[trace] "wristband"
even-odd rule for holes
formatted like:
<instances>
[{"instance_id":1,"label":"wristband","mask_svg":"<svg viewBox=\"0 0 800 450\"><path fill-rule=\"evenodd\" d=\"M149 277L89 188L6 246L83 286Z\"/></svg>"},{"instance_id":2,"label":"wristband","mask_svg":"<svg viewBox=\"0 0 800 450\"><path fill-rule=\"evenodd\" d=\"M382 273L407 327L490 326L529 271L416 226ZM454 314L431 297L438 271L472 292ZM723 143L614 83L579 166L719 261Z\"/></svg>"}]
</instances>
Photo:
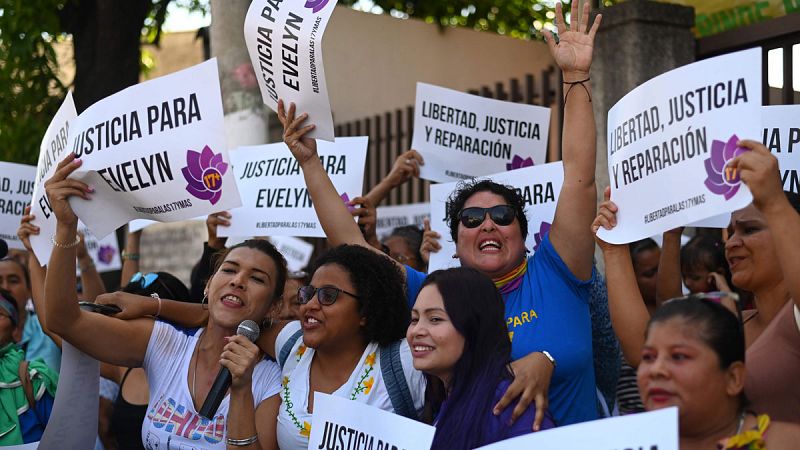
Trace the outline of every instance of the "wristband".
<instances>
[{"instance_id":1,"label":"wristband","mask_svg":"<svg viewBox=\"0 0 800 450\"><path fill-rule=\"evenodd\" d=\"M258 440L258 435L254 435L248 438L240 439L226 438L226 444L234 446L247 446L254 443Z\"/></svg>"},{"instance_id":2,"label":"wristband","mask_svg":"<svg viewBox=\"0 0 800 450\"><path fill-rule=\"evenodd\" d=\"M124 260L139 261L140 257L139 253L132 253L128 252L124 249L121 253L121 258Z\"/></svg>"},{"instance_id":3,"label":"wristband","mask_svg":"<svg viewBox=\"0 0 800 450\"><path fill-rule=\"evenodd\" d=\"M159 317L161 312L162 302L159 295L156 293L152 293L151 292L150 297L158 301L158 308L155 317Z\"/></svg>"},{"instance_id":4,"label":"wristband","mask_svg":"<svg viewBox=\"0 0 800 450\"><path fill-rule=\"evenodd\" d=\"M549 351L543 350L539 352L542 353L552 364L554 368L557 366L555 358L548 352Z\"/></svg>"}]
</instances>

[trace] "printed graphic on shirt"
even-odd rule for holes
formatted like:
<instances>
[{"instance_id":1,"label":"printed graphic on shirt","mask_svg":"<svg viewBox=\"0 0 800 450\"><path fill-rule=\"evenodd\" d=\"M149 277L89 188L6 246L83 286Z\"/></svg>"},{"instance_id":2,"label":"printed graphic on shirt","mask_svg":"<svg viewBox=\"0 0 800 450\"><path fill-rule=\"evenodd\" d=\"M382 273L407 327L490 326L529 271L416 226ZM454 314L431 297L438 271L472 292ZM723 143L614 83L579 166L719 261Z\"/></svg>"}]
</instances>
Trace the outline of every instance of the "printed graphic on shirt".
<instances>
[{"instance_id":1,"label":"printed graphic on shirt","mask_svg":"<svg viewBox=\"0 0 800 450\"><path fill-rule=\"evenodd\" d=\"M538 315L532 307L529 311L524 311L516 315L506 317L507 326L508 330L509 338L512 342L516 327L517 328L518 326L533 325L533 320L538 319Z\"/></svg>"},{"instance_id":2,"label":"printed graphic on shirt","mask_svg":"<svg viewBox=\"0 0 800 450\"><path fill-rule=\"evenodd\" d=\"M148 413L147 420L151 421L155 429L163 431L168 434L178 436L194 441L202 441L198 443L202 448L203 442L217 444L223 440L225 433L225 416L221 414L217 415L212 421L190 411L183 404L179 404L171 397L162 397ZM148 432L146 448L159 449L159 436L152 435L154 445L150 445L151 434Z\"/></svg>"}]
</instances>

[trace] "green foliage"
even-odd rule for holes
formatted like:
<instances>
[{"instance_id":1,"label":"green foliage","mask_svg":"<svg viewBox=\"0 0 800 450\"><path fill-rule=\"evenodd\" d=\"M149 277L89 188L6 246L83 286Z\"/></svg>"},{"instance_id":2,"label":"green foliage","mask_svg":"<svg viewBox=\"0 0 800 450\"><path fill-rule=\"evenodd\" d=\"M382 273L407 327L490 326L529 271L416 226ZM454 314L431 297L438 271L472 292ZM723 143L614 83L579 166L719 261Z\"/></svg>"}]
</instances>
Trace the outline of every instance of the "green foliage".
<instances>
[{"instance_id":1,"label":"green foliage","mask_svg":"<svg viewBox=\"0 0 800 450\"><path fill-rule=\"evenodd\" d=\"M430 23L436 23L443 27L466 27L481 31L487 31L522 39L541 39L541 29L551 26L554 15L555 0L374 0L370 1L360 0L340 0L340 4L353 5L362 5L372 3L384 12L400 18L410 17L422 19ZM615 0L602 0L602 4L609 5ZM566 13L570 4L569 0L564 0Z\"/></svg>"},{"instance_id":2,"label":"green foliage","mask_svg":"<svg viewBox=\"0 0 800 450\"><path fill-rule=\"evenodd\" d=\"M32 164L36 164L42 137L52 117L57 110L66 92L65 87L56 76L58 68L52 44L60 32L58 12L63 5L63 0L0 0L0 160Z\"/></svg>"}]
</instances>

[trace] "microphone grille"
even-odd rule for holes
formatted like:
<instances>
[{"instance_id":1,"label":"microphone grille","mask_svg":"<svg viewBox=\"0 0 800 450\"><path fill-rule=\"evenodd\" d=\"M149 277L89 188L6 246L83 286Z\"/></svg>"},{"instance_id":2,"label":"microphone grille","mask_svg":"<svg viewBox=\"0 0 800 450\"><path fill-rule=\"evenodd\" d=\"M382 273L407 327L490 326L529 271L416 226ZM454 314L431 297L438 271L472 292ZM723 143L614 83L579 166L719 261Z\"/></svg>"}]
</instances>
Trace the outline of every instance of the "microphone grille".
<instances>
[{"instance_id":1,"label":"microphone grille","mask_svg":"<svg viewBox=\"0 0 800 450\"><path fill-rule=\"evenodd\" d=\"M243 320L237 328L237 334L245 337L251 341L251 342L255 342L258 338L260 334L260 330L259 326L255 321L251 320Z\"/></svg>"}]
</instances>

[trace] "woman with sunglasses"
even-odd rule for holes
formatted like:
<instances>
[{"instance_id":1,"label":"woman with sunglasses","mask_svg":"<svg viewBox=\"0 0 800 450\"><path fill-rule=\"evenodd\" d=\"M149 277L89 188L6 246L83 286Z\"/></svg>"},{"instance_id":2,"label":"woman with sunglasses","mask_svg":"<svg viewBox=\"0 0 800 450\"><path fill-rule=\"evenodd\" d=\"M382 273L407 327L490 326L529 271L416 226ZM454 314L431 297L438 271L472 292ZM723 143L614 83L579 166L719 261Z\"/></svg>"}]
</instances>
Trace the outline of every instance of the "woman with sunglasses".
<instances>
[{"instance_id":1,"label":"woman with sunglasses","mask_svg":"<svg viewBox=\"0 0 800 450\"><path fill-rule=\"evenodd\" d=\"M595 176L595 125L590 96L589 74L594 40L601 16L589 27L589 3L585 1L582 13L577 8L577 2L572 2L572 31L565 26L560 3L555 4L559 33L558 44L550 32L545 32L551 53L562 70L565 96L563 147L564 180L554 223L541 248L530 259L526 257L525 239L527 228L522 199L512 190L493 182L462 193L451 206L448 218L462 266L471 267L494 279L504 294L506 317L512 342L513 367L517 376L495 409L497 414L515 399L521 398L511 416L516 420L534 399L537 411L534 429L542 422L550 393L550 409L560 425L595 419L597 415L589 301L593 272L593 241L589 228L594 216L596 197ZM294 103L287 110L280 100L277 114L284 127L284 140L303 170L305 181L326 235L333 245L352 244L368 246L339 197L317 155L315 141L305 136L315 125L304 125L308 114L296 116ZM408 299L413 302L425 275L405 266Z\"/></svg>"},{"instance_id":2,"label":"woman with sunglasses","mask_svg":"<svg viewBox=\"0 0 800 450\"><path fill-rule=\"evenodd\" d=\"M191 337L168 324L147 319L122 320L80 310L75 293L75 245L77 234L77 218L68 201L72 195L89 201L92 189L82 182L67 177L82 165L72 153L59 163L53 177L44 184L57 222L45 286L47 326L77 348L99 360L120 366L145 368L150 387L148 413L142 426L142 439L146 448L164 450L168 448L227 449L240 447L270 449L277 448L275 429L280 387L280 373L277 365L261 358L257 346L242 336L236 335L237 326L244 320L260 321L270 310L282 292L286 276L286 261L269 242L252 240L233 247L220 258L217 269L206 285L208 304L208 325ZM232 379L229 392L212 418L202 418L197 412L205 401L222 366L228 369ZM149 302L152 316L159 316L163 305L157 297Z\"/></svg>"},{"instance_id":3,"label":"woman with sunglasses","mask_svg":"<svg viewBox=\"0 0 800 450\"><path fill-rule=\"evenodd\" d=\"M307 449L312 423L314 392L321 392L371 405L395 413L418 418L424 401L425 381L421 373L413 369L410 349L404 340L409 314L403 290L401 273L389 259L363 247L346 245L331 249L318 260L309 285L301 286L298 291L300 321L273 323L262 336L258 345L282 365L283 383L277 433L281 450ZM403 370L400 382L405 384L410 395L404 411L391 396L393 387L388 385L383 373L391 367L387 359L396 358L401 364L394 369Z\"/></svg>"},{"instance_id":4,"label":"woman with sunglasses","mask_svg":"<svg viewBox=\"0 0 800 450\"><path fill-rule=\"evenodd\" d=\"M796 276L800 263L800 250L795 241L800 232L800 195L783 192L776 158L760 143L747 140L738 144L750 150L730 161L730 167L736 168L753 195L753 204L733 213L725 246L725 256L731 268L733 286L753 293L756 309L745 312L743 324L748 364L745 393L753 408L777 420L800 423L800 389L796 388L800 375L800 277ZM612 322L617 331L626 357L634 365L639 361L643 335L648 315L633 281L629 255L624 245L611 245L598 239L598 243L605 254ZM594 232L601 226L608 229L616 225L617 206L611 200L608 188L593 227Z\"/></svg>"},{"instance_id":5,"label":"woman with sunglasses","mask_svg":"<svg viewBox=\"0 0 800 450\"><path fill-rule=\"evenodd\" d=\"M432 449L471 449L531 432L536 407L528 407L525 412L513 425L509 423L511 409L496 417L492 412L494 406L515 377L509 366L511 359L511 344L505 324L503 300L491 280L476 270L464 267L436 271L427 276L415 302L406 336L414 358L414 367L444 385L445 397L435 421L436 429ZM546 429L555 426L548 414L541 428Z\"/></svg>"}]
</instances>

